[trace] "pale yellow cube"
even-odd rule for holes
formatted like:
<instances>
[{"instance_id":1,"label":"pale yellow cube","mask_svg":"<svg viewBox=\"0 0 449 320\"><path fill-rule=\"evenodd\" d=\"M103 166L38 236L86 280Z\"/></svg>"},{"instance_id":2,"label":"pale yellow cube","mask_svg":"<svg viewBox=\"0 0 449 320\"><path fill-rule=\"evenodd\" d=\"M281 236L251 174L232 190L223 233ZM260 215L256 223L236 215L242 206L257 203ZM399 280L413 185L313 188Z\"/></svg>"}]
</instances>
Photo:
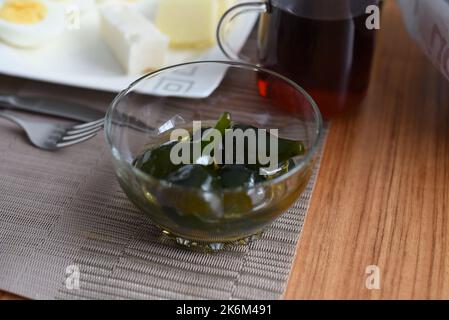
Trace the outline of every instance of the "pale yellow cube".
<instances>
[{"instance_id":1,"label":"pale yellow cube","mask_svg":"<svg viewBox=\"0 0 449 320\"><path fill-rule=\"evenodd\" d=\"M156 26L165 34L169 36L170 40L170 46L177 48L199 48L213 46L216 42L216 29L221 16L234 1L228 0L161 0L156 17Z\"/></svg>"}]
</instances>

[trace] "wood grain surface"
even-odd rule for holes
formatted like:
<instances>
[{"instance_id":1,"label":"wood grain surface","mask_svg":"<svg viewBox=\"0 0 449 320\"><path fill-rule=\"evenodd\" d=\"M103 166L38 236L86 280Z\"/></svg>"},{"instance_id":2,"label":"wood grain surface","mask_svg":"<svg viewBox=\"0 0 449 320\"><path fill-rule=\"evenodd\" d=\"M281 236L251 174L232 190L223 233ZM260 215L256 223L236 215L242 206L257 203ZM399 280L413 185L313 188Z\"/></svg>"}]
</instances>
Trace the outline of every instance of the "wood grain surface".
<instances>
[{"instance_id":1,"label":"wood grain surface","mask_svg":"<svg viewBox=\"0 0 449 320\"><path fill-rule=\"evenodd\" d=\"M316 186L291 275L286 296L290 299L449 299L449 84L427 60L423 54L407 35L396 3L389 0L385 5L369 96L354 117L333 120ZM380 290L367 290L365 270L368 265L378 265L380 273Z\"/></svg>"},{"instance_id":2,"label":"wood grain surface","mask_svg":"<svg viewBox=\"0 0 449 320\"><path fill-rule=\"evenodd\" d=\"M449 299L449 84L427 60L405 31L398 7L393 0L386 0L383 13L370 89L366 100L355 114L333 120L311 205L298 247L286 294L286 299L381 299L414 298ZM380 289L366 289L365 282L368 275L364 272L369 265L378 265L380 273ZM0 291L0 300L20 298Z\"/></svg>"}]
</instances>

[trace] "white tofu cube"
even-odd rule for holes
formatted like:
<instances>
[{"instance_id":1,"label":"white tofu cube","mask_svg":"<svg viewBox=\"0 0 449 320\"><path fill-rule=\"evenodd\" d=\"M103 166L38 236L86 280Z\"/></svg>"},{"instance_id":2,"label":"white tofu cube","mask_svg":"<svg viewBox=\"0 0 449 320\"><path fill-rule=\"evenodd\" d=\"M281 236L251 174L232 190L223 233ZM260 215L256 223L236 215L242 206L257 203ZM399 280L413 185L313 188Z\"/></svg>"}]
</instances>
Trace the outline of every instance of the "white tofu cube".
<instances>
[{"instance_id":1,"label":"white tofu cube","mask_svg":"<svg viewBox=\"0 0 449 320\"><path fill-rule=\"evenodd\" d=\"M100 8L101 24L102 36L120 63L128 74L139 74L158 69L164 66L168 48L169 38L157 29L153 23L142 14L127 6L119 5L105 5Z\"/></svg>"}]
</instances>

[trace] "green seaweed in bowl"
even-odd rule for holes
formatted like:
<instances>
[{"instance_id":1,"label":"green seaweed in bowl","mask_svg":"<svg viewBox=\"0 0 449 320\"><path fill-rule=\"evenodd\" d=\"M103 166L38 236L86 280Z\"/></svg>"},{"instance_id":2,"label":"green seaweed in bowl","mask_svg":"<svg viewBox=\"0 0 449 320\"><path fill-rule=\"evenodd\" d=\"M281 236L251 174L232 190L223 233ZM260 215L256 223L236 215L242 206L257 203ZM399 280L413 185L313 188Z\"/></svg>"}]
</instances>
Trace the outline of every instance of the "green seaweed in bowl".
<instances>
[{"instance_id":1,"label":"green seaweed in bowl","mask_svg":"<svg viewBox=\"0 0 449 320\"><path fill-rule=\"evenodd\" d=\"M259 130L256 127L232 122L230 113L225 112L220 117L213 128L218 130L222 137L222 158L220 162L214 157L211 164L198 164L191 155L191 164L174 164L171 158L172 148L179 143L189 144L192 155L195 142L192 137L184 141L165 141L144 151L134 161L135 167L153 177L164 180L170 183L181 186L195 188L205 191L243 187L252 187L257 183L285 173L294 165L290 159L305 154L304 142L276 137L266 131L266 150L270 150L270 142L274 137L278 143L277 156L278 162L276 166L277 170L262 174L264 167L258 160L257 154L252 157L250 153L257 149L248 146L248 139L244 143L244 163L237 164L236 157L237 153L234 148L233 153L234 157L231 164L227 163L224 158L226 152L225 134L226 130ZM202 128L203 136L201 142L201 151L210 144L216 144L220 142L210 138L207 128ZM257 159L256 163L249 162L250 158Z\"/></svg>"}]
</instances>

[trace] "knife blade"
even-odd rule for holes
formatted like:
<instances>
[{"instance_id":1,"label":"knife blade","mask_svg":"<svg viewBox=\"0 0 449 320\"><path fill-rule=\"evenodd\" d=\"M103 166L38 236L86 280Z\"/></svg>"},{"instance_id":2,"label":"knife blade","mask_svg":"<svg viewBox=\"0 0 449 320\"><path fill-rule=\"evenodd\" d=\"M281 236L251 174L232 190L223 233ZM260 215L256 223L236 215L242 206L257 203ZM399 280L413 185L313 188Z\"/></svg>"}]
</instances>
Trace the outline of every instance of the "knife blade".
<instances>
[{"instance_id":1,"label":"knife blade","mask_svg":"<svg viewBox=\"0 0 449 320\"><path fill-rule=\"evenodd\" d=\"M98 111L81 104L69 101L43 97L22 97L10 95L0 95L0 107L11 109L21 110L55 116L78 121L87 122L93 121L101 118L105 116L105 112Z\"/></svg>"}]
</instances>

